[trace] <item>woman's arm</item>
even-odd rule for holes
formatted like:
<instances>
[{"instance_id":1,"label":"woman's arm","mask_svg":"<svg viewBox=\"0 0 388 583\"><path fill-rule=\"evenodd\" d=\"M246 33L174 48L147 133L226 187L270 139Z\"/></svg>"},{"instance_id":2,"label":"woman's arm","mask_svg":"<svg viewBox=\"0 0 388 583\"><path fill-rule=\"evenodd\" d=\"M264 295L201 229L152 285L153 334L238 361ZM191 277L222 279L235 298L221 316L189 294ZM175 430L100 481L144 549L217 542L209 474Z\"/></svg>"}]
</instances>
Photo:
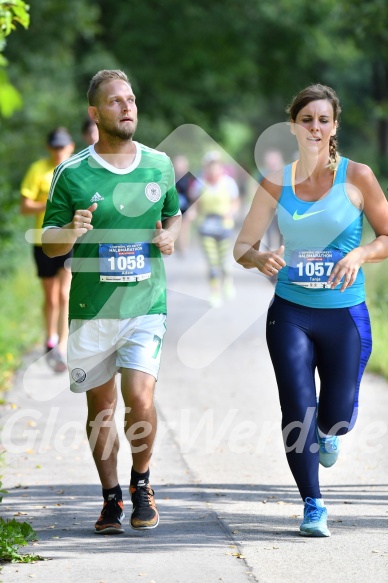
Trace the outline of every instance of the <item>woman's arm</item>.
<instances>
[{"instance_id":1,"label":"woman's arm","mask_svg":"<svg viewBox=\"0 0 388 583\"><path fill-rule=\"evenodd\" d=\"M348 182L347 189L356 194L349 198L354 199L357 195L362 202L365 215L377 237L372 242L355 248L336 264L328 281L334 288L344 278L341 292L353 284L360 268L363 263L379 262L388 257L388 202L373 172L368 166L350 161L347 178Z\"/></svg>"},{"instance_id":2,"label":"woman's arm","mask_svg":"<svg viewBox=\"0 0 388 583\"><path fill-rule=\"evenodd\" d=\"M274 275L285 266L285 262L281 256L284 250L283 245L277 251L259 251L260 242L273 218L281 191L280 181L278 173L271 178L264 179L259 186L254 198L250 209L239 234L234 247L234 256L236 261L247 269L256 268L265 275Z\"/></svg>"}]
</instances>

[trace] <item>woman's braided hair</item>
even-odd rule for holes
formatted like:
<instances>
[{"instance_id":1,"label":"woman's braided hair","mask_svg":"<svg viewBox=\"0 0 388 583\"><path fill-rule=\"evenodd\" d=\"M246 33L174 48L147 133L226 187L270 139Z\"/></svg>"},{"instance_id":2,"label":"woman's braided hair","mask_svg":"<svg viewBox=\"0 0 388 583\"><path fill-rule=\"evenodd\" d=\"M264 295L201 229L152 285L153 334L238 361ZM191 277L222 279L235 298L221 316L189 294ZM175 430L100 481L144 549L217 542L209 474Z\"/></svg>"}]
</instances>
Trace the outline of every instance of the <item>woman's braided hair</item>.
<instances>
[{"instance_id":1,"label":"woman's braided hair","mask_svg":"<svg viewBox=\"0 0 388 583\"><path fill-rule=\"evenodd\" d=\"M331 103L333 110L333 119L338 124L339 116L341 112L341 108L339 100L334 90L330 87L320 84L313 84L300 91L294 98L286 110L289 115L291 120L294 122L300 110L312 101L321 100L327 100ZM334 172L338 166L340 157L337 150L338 145L336 136L331 136L329 146L329 158L328 167Z\"/></svg>"}]
</instances>

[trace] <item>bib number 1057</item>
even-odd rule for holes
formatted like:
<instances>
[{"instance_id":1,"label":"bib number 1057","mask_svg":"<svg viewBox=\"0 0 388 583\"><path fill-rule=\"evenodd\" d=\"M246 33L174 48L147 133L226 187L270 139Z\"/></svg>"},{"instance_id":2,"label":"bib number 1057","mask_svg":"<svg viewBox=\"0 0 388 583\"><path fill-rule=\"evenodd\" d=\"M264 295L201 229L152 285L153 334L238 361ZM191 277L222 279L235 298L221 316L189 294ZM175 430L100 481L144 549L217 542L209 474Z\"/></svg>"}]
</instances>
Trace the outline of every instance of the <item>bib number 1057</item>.
<instances>
[{"instance_id":1,"label":"bib number 1057","mask_svg":"<svg viewBox=\"0 0 388 583\"><path fill-rule=\"evenodd\" d=\"M303 277L304 274L309 277L321 277L324 275L328 278L330 275L334 266L334 262L322 262L320 261L316 262L312 262L308 261L305 263L301 262L297 264L298 272L299 277Z\"/></svg>"},{"instance_id":2,"label":"bib number 1057","mask_svg":"<svg viewBox=\"0 0 388 583\"><path fill-rule=\"evenodd\" d=\"M321 251L315 250L300 250L292 252L288 270L288 278L293 284L310 288L326 288L328 279L335 265L343 256L342 251L338 249L326 249Z\"/></svg>"}]
</instances>

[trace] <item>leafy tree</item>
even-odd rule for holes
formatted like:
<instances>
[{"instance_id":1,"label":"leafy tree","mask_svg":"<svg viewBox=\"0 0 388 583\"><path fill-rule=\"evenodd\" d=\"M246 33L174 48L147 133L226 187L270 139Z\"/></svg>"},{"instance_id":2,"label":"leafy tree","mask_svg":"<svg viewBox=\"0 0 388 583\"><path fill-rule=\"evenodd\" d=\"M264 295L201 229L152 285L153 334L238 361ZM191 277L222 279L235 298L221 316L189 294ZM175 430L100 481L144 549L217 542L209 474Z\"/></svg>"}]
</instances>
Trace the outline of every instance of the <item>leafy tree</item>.
<instances>
[{"instance_id":1,"label":"leafy tree","mask_svg":"<svg viewBox=\"0 0 388 583\"><path fill-rule=\"evenodd\" d=\"M4 0L0 0L0 114L4 117L9 117L16 111L22 107L22 99L20 94L14 86L10 82L4 68L8 63L7 59L1 54L4 50L6 45L6 39L16 28L17 23L27 29L29 25L29 13L28 15L29 6L22 0L14 0L10 1Z\"/></svg>"},{"instance_id":2,"label":"leafy tree","mask_svg":"<svg viewBox=\"0 0 388 583\"><path fill-rule=\"evenodd\" d=\"M378 170L388 176L386 162L388 155L388 12L385 0L369 0L365 3L361 0L340 0L338 7L337 30L340 35L352 38L359 51L359 65L358 69L359 85L362 89L362 102L365 106L364 114L359 117L365 119L365 110L368 118L374 122L374 130L377 135L377 146Z\"/></svg>"}]
</instances>

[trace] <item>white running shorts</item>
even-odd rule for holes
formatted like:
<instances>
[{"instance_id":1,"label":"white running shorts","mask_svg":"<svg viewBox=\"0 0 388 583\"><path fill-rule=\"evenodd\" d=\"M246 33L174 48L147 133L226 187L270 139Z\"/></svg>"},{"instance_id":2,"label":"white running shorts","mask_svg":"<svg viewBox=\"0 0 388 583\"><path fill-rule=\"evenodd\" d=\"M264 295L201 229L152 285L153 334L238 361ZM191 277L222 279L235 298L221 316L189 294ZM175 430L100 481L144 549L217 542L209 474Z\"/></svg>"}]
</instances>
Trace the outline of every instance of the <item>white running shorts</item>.
<instances>
[{"instance_id":1,"label":"white running shorts","mask_svg":"<svg viewBox=\"0 0 388 583\"><path fill-rule=\"evenodd\" d=\"M161 350L164 334L166 330L166 314L151 314L128 319L114 319L72 320L70 324L68 344L68 366L70 378L70 388L72 392L81 393L106 383L110 379L122 368L135 369L148 373L157 379L161 360Z\"/></svg>"}]
</instances>

